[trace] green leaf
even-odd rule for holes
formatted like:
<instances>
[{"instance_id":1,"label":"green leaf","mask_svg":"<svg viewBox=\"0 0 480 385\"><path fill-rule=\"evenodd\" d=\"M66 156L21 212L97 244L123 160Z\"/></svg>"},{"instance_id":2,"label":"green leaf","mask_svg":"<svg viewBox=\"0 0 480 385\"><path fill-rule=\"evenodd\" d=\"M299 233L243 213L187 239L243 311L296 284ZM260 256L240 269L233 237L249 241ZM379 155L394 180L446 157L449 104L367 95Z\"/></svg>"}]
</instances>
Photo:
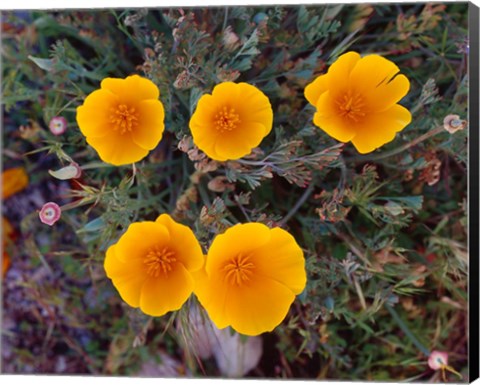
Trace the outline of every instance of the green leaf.
<instances>
[{"instance_id":1,"label":"green leaf","mask_svg":"<svg viewBox=\"0 0 480 385\"><path fill-rule=\"evenodd\" d=\"M378 197L375 199L380 199L389 201L390 204L398 203L402 207L410 209L416 212L417 211L421 210L423 203L423 196L418 196L396 197Z\"/></svg>"},{"instance_id":2,"label":"green leaf","mask_svg":"<svg viewBox=\"0 0 480 385\"><path fill-rule=\"evenodd\" d=\"M392 201L388 201L385 205L384 207L391 215L396 216L404 213L404 211L401 205L397 203Z\"/></svg>"},{"instance_id":3,"label":"green leaf","mask_svg":"<svg viewBox=\"0 0 480 385\"><path fill-rule=\"evenodd\" d=\"M189 104L190 114L193 114L197 105L198 101L202 95L203 93L202 89L195 87L191 89L190 94Z\"/></svg>"},{"instance_id":4,"label":"green leaf","mask_svg":"<svg viewBox=\"0 0 480 385\"><path fill-rule=\"evenodd\" d=\"M250 36L243 45L238 51L234 57L230 62L229 67L242 72L247 70L251 68L253 58L261 53L257 46L259 42L258 35L258 31L259 30L255 29Z\"/></svg>"},{"instance_id":5,"label":"green leaf","mask_svg":"<svg viewBox=\"0 0 480 385\"><path fill-rule=\"evenodd\" d=\"M53 68L54 64L54 60L52 59L48 59L35 57L30 55L28 55L28 58L32 61L40 68L47 71L51 71Z\"/></svg>"},{"instance_id":6,"label":"green leaf","mask_svg":"<svg viewBox=\"0 0 480 385\"><path fill-rule=\"evenodd\" d=\"M77 233L96 232L102 229L105 225L104 221L102 217L99 217L95 219L86 224L82 229L77 230Z\"/></svg>"}]
</instances>

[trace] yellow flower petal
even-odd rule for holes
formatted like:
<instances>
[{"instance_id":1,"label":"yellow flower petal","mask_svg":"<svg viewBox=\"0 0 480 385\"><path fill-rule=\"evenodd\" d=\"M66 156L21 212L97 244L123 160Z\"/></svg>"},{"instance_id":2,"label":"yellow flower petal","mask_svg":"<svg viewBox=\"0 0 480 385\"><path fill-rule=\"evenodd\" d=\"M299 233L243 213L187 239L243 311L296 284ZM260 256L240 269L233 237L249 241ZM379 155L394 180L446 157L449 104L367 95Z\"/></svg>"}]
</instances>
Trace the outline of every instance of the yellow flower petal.
<instances>
[{"instance_id":1,"label":"yellow flower petal","mask_svg":"<svg viewBox=\"0 0 480 385\"><path fill-rule=\"evenodd\" d=\"M145 277L134 275L130 275L120 278L112 279L112 283L118 292L122 300L130 306L135 308L140 306L140 298L142 289L145 281Z\"/></svg>"},{"instance_id":2,"label":"yellow flower petal","mask_svg":"<svg viewBox=\"0 0 480 385\"><path fill-rule=\"evenodd\" d=\"M151 150L156 147L162 138L164 130L164 109L162 103L157 100L144 100L137 105L139 110L140 118L139 125L132 133L133 141L139 146L147 150Z\"/></svg>"},{"instance_id":3,"label":"yellow flower petal","mask_svg":"<svg viewBox=\"0 0 480 385\"><path fill-rule=\"evenodd\" d=\"M107 277L111 278L114 286L120 294L121 298L129 305L133 307L138 307L139 303L140 295L143 284L146 278L138 263L132 264L130 260L128 264L118 259L115 252L115 247L111 246L107 251L104 263L104 267L107 273Z\"/></svg>"},{"instance_id":4,"label":"yellow flower petal","mask_svg":"<svg viewBox=\"0 0 480 385\"><path fill-rule=\"evenodd\" d=\"M354 124L343 118L339 114L334 101L331 96L330 91L327 91L320 96L317 102L317 111L314 116L313 123L335 139L345 143L349 141L354 137L356 133Z\"/></svg>"},{"instance_id":5,"label":"yellow flower petal","mask_svg":"<svg viewBox=\"0 0 480 385\"><path fill-rule=\"evenodd\" d=\"M229 293L228 299L226 302L225 310L230 324L239 333L252 336L271 331L282 322L295 298L294 293L285 286L270 278L264 278L262 279L257 279L253 285L232 289Z\"/></svg>"},{"instance_id":6,"label":"yellow flower petal","mask_svg":"<svg viewBox=\"0 0 480 385\"><path fill-rule=\"evenodd\" d=\"M164 226L168 231L170 239L174 241L178 259L186 269L192 272L201 269L204 264L204 254L195 236L190 228L176 222L168 215L162 214L157 219L155 223L158 223Z\"/></svg>"},{"instance_id":7,"label":"yellow flower petal","mask_svg":"<svg viewBox=\"0 0 480 385\"><path fill-rule=\"evenodd\" d=\"M194 113L190 119L190 130L191 130L194 142L198 140L207 139L213 136L219 136L221 132L214 128L214 117L217 112L222 106L221 102L209 94L204 94L198 100L197 107Z\"/></svg>"},{"instance_id":8,"label":"yellow flower petal","mask_svg":"<svg viewBox=\"0 0 480 385\"><path fill-rule=\"evenodd\" d=\"M328 88L332 95L336 96L337 94L342 92L349 87L350 83L349 77L352 70L357 64L361 59L360 55L355 52L349 52L340 56L330 67L327 73L328 77Z\"/></svg>"},{"instance_id":9,"label":"yellow flower petal","mask_svg":"<svg viewBox=\"0 0 480 385\"><path fill-rule=\"evenodd\" d=\"M231 82L224 82L216 85L212 91L212 96L217 102L217 106L221 100L221 104L232 105L236 105L239 101L239 97L242 97L239 94L240 89L237 83Z\"/></svg>"},{"instance_id":10,"label":"yellow flower petal","mask_svg":"<svg viewBox=\"0 0 480 385\"><path fill-rule=\"evenodd\" d=\"M160 94L158 87L150 80L137 75L133 75L126 78L126 87L130 92L135 89L136 100L140 99L141 100L155 99L156 100L159 98Z\"/></svg>"},{"instance_id":11,"label":"yellow flower petal","mask_svg":"<svg viewBox=\"0 0 480 385\"><path fill-rule=\"evenodd\" d=\"M210 318L217 328L222 329L230 325L230 323L225 311L226 303L229 297L229 287L222 284L221 281L221 277L216 277L209 278L206 273L205 269L194 272L192 275L195 281L195 286L194 293L201 304L206 309L208 309L208 313Z\"/></svg>"},{"instance_id":12,"label":"yellow flower petal","mask_svg":"<svg viewBox=\"0 0 480 385\"><path fill-rule=\"evenodd\" d=\"M134 163L144 158L148 153L148 151L135 144L131 138L127 140L126 139L115 134L111 134L107 136L99 138L97 137L87 137L87 143L96 149L99 156L103 161L117 166Z\"/></svg>"},{"instance_id":13,"label":"yellow flower petal","mask_svg":"<svg viewBox=\"0 0 480 385\"><path fill-rule=\"evenodd\" d=\"M161 316L170 311L178 310L186 301L193 291L194 285L194 281L190 274L182 264L178 264L165 279L158 279L150 278L146 280L142 288L140 299L140 309L146 314L153 316Z\"/></svg>"},{"instance_id":14,"label":"yellow flower petal","mask_svg":"<svg viewBox=\"0 0 480 385\"><path fill-rule=\"evenodd\" d=\"M365 95L368 103L372 111L379 112L386 110L402 99L408 92L410 88L410 81L403 75L397 75L388 83L384 82L379 86Z\"/></svg>"},{"instance_id":15,"label":"yellow flower petal","mask_svg":"<svg viewBox=\"0 0 480 385\"><path fill-rule=\"evenodd\" d=\"M168 230L163 224L149 221L145 221L143 222L137 222L130 225L127 230L122 236L117 243L117 258L125 262L134 260L139 258L143 260L144 256L153 245L167 245L171 244L172 239Z\"/></svg>"},{"instance_id":16,"label":"yellow flower petal","mask_svg":"<svg viewBox=\"0 0 480 385\"><path fill-rule=\"evenodd\" d=\"M400 131L411 122L411 114L407 109L399 105L394 105L390 108L380 113L372 114L361 126L357 127L357 132L352 142L358 152L363 154L368 153L385 144L393 140L396 133Z\"/></svg>"},{"instance_id":17,"label":"yellow flower petal","mask_svg":"<svg viewBox=\"0 0 480 385\"><path fill-rule=\"evenodd\" d=\"M78 107L77 110L76 120L82 134L87 137L104 137L111 133L112 129L109 119L110 117L110 111L118 101L118 97L107 90L96 90L87 96L84 101L83 105Z\"/></svg>"},{"instance_id":18,"label":"yellow flower petal","mask_svg":"<svg viewBox=\"0 0 480 385\"><path fill-rule=\"evenodd\" d=\"M217 112L218 108L222 106L224 99L217 98L210 94L204 94L198 99L197 106L196 110L198 110L198 116L203 119L209 119ZM221 83L214 87L214 91L218 92L218 87L226 83Z\"/></svg>"},{"instance_id":19,"label":"yellow flower petal","mask_svg":"<svg viewBox=\"0 0 480 385\"><path fill-rule=\"evenodd\" d=\"M202 136L201 139L194 139L194 142L196 146L200 149L212 159L218 161L224 161L228 160L228 158L220 156L216 151L215 149L216 141L211 138L212 137L206 136Z\"/></svg>"},{"instance_id":20,"label":"yellow flower petal","mask_svg":"<svg viewBox=\"0 0 480 385\"><path fill-rule=\"evenodd\" d=\"M388 83L392 78L396 74L401 70L391 61L378 55L369 55L359 60L351 71L349 79L353 89L360 93L367 93L379 87Z\"/></svg>"},{"instance_id":21,"label":"yellow flower petal","mask_svg":"<svg viewBox=\"0 0 480 385\"><path fill-rule=\"evenodd\" d=\"M206 275L205 271L195 273L196 286L194 292L202 306L206 309L212 322L220 329L230 326L238 332L247 335L256 335L266 332L271 331L282 322L295 298L294 293L289 288L273 279L265 277L255 280L254 284L249 286L233 287L226 284L219 276L213 277L209 280Z\"/></svg>"},{"instance_id":22,"label":"yellow flower petal","mask_svg":"<svg viewBox=\"0 0 480 385\"><path fill-rule=\"evenodd\" d=\"M241 123L240 130L226 133L225 135L218 138L217 142L222 141L232 143L238 143L239 146L243 145L248 146L250 151L253 148L259 145L263 138L263 134L265 131L265 125L261 123L251 121L249 122Z\"/></svg>"},{"instance_id":23,"label":"yellow flower petal","mask_svg":"<svg viewBox=\"0 0 480 385\"><path fill-rule=\"evenodd\" d=\"M271 104L267 96L261 92L255 87L247 83L238 83L238 90L240 101L237 108L238 110L243 124L249 124L254 123L263 126L264 131L262 136L257 139L258 145L263 137L269 134L273 126L273 114Z\"/></svg>"},{"instance_id":24,"label":"yellow flower petal","mask_svg":"<svg viewBox=\"0 0 480 385\"><path fill-rule=\"evenodd\" d=\"M265 126L258 123L246 123L241 125L240 130L233 132L225 133L224 136L217 137L214 148L216 156L220 159L215 160L237 159L242 157L251 153L252 149L258 146L263 138L263 134L265 131ZM212 160L216 158L211 156Z\"/></svg>"},{"instance_id":25,"label":"yellow flower petal","mask_svg":"<svg viewBox=\"0 0 480 385\"><path fill-rule=\"evenodd\" d=\"M329 84L328 79L328 75L325 74L318 77L311 83L307 85L304 91L304 94L309 103L316 106L318 100L321 94L328 91L328 86Z\"/></svg>"},{"instance_id":26,"label":"yellow flower petal","mask_svg":"<svg viewBox=\"0 0 480 385\"><path fill-rule=\"evenodd\" d=\"M255 259L255 265L261 275L270 278L287 287L295 294L300 294L303 290L306 284L306 280L305 261L303 252L296 242L293 236L284 230L277 228L270 229L271 238L268 244L256 249L254 252L257 257ZM275 249L275 254L272 254L272 244Z\"/></svg>"},{"instance_id":27,"label":"yellow flower petal","mask_svg":"<svg viewBox=\"0 0 480 385\"><path fill-rule=\"evenodd\" d=\"M127 260L121 259L115 252L115 245L111 245L107 250L106 255L104 262L104 268L108 278L120 278L133 275L138 276L144 276L145 271L144 267L143 260L139 258L131 258Z\"/></svg>"},{"instance_id":28,"label":"yellow flower petal","mask_svg":"<svg viewBox=\"0 0 480 385\"><path fill-rule=\"evenodd\" d=\"M113 94L118 95L127 102L133 102L151 99L158 99L160 94L157 86L151 81L145 78L143 78L137 75L133 75L125 78L126 79L110 78L106 78L102 80L100 88L110 90Z\"/></svg>"},{"instance_id":29,"label":"yellow flower petal","mask_svg":"<svg viewBox=\"0 0 480 385\"><path fill-rule=\"evenodd\" d=\"M259 223L250 223L246 224L238 224L228 229L222 234L216 236L209 249L206 264L206 270L208 275L212 275L217 270L228 260L239 252L248 253L264 245L270 241L271 235L270 230L266 225Z\"/></svg>"}]
</instances>

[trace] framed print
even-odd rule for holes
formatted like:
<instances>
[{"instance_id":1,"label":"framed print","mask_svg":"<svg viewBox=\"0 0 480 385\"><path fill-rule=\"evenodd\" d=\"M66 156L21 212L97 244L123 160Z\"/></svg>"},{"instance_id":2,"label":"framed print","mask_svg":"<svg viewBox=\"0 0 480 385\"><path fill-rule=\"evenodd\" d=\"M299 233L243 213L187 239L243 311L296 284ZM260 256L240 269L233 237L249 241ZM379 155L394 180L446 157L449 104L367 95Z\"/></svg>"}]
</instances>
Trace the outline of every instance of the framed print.
<instances>
[{"instance_id":1,"label":"framed print","mask_svg":"<svg viewBox=\"0 0 480 385\"><path fill-rule=\"evenodd\" d=\"M234 4L216 4L56 9L1 10L2 200L1 375L77 375L99 377L199 378L385 382L470 382L478 378L479 140L479 8L470 2Z\"/></svg>"}]
</instances>

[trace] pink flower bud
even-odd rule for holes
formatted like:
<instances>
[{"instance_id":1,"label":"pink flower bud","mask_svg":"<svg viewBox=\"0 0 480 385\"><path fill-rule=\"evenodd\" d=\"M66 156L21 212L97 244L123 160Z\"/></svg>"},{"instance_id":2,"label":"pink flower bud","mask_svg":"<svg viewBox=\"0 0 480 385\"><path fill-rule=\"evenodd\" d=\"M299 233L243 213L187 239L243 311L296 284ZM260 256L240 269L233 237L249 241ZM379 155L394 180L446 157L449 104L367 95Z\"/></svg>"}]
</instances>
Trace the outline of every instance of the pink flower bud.
<instances>
[{"instance_id":1,"label":"pink flower bud","mask_svg":"<svg viewBox=\"0 0 480 385\"><path fill-rule=\"evenodd\" d=\"M228 27L224 30L223 39L224 46L229 50L234 50L239 44L240 39L236 33L234 33L231 26L226 26Z\"/></svg>"},{"instance_id":2,"label":"pink flower bud","mask_svg":"<svg viewBox=\"0 0 480 385\"><path fill-rule=\"evenodd\" d=\"M432 351L428 359L428 364L430 368L434 370L438 370L447 366L448 364L448 353L446 352L436 351Z\"/></svg>"},{"instance_id":3,"label":"pink flower bud","mask_svg":"<svg viewBox=\"0 0 480 385\"><path fill-rule=\"evenodd\" d=\"M49 174L56 178L61 180L76 179L80 177L82 173L82 171L79 165L75 162L71 162L70 165L67 166L55 171L52 170L48 170Z\"/></svg>"},{"instance_id":4,"label":"pink flower bud","mask_svg":"<svg viewBox=\"0 0 480 385\"><path fill-rule=\"evenodd\" d=\"M45 203L39 213L39 217L42 223L52 226L55 222L57 222L61 215L61 208L54 202L47 202L49 203Z\"/></svg>"},{"instance_id":5,"label":"pink flower bud","mask_svg":"<svg viewBox=\"0 0 480 385\"><path fill-rule=\"evenodd\" d=\"M66 131L67 127L67 122L65 118L63 117L58 116L52 118L49 123L49 128L52 133L52 134L57 136L62 134Z\"/></svg>"},{"instance_id":6,"label":"pink flower bud","mask_svg":"<svg viewBox=\"0 0 480 385\"><path fill-rule=\"evenodd\" d=\"M455 133L456 131L464 129L466 127L467 123L465 120L461 120L459 116L457 115L449 115L444 118L444 128L451 134Z\"/></svg>"}]
</instances>

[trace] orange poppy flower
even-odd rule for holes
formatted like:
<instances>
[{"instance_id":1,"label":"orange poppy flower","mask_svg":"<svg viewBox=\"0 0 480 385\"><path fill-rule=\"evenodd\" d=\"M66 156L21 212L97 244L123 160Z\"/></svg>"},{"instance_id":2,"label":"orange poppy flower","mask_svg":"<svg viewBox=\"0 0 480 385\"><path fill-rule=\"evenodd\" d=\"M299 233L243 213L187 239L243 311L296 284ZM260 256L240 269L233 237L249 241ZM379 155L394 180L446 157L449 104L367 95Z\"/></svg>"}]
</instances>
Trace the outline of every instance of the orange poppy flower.
<instances>
[{"instance_id":1,"label":"orange poppy flower","mask_svg":"<svg viewBox=\"0 0 480 385\"><path fill-rule=\"evenodd\" d=\"M137 162L144 158L149 152L157 146L162 137L164 129L164 110L163 105L159 99L159 88L151 81L134 74L124 79L108 78L102 80L100 89L93 92L87 96L83 104L77 108L76 120L82 133L86 137L87 143L95 149L103 161L117 166Z\"/></svg>"},{"instance_id":2,"label":"orange poppy flower","mask_svg":"<svg viewBox=\"0 0 480 385\"><path fill-rule=\"evenodd\" d=\"M15 239L15 230L7 219L3 216L2 221L3 254L2 265L2 276L5 276L6 273L11 264L10 257L6 250L7 245Z\"/></svg>"},{"instance_id":3,"label":"orange poppy flower","mask_svg":"<svg viewBox=\"0 0 480 385\"><path fill-rule=\"evenodd\" d=\"M253 148L257 147L266 135L271 131L273 122L273 113L268 97L253 85L242 83L224 82L215 86L211 94L203 95L199 100L195 111L190 120L190 127L194 144L212 159L219 161L234 160L249 154Z\"/></svg>"},{"instance_id":4,"label":"orange poppy flower","mask_svg":"<svg viewBox=\"0 0 480 385\"><path fill-rule=\"evenodd\" d=\"M5 199L22 190L28 185L28 175L23 167L16 167L18 168L13 168L3 171L2 176L2 198ZM15 238L15 230L7 219L3 216L2 221L2 238L3 246L2 269L2 275L5 275L10 265L10 257L5 250L6 246Z\"/></svg>"},{"instance_id":5,"label":"orange poppy flower","mask_svg":"<svg viewBox=\"0 0 480 385\"><path fill-rule=\"evenodd\" d=\"M16 167L3 171L2 176L2 196L4 200L16 193L24 189L28 184L28 175L23 167Z\"/></svg>"},{"instance_id":6,"label":"orange poppy flower","mask_svg":"<svg viewBox=\"0 0 480 385\"><path fill-rule=\"evenodd\" d=\"M114 245L110 246L107 251L104 266L107 275L112 281L123 300L132 307L138 307L146 314L154 316L161 316L170 311L178 310L192 293L194 287L193 272L202 268L204 261L204 256L200 246L193 233L189 228L176 222L168 214L161 214L155 222L149 221L133 223Z\"/></svg>"},{"instance_id":7,"label":"orange poppy flower","mask_svg":"<svg viewBox=\"0 0 480 385\"><path fill-rule=\"evenodd\" d=\"M10 260L10 258L7 252L5 251L3 251L2 268L2 276L6 276L5 275L9 268L11 263ZM5 245L4 246L5 248Z\"/></svg>"},{"instance_id":8,"label":"orange poppy flower","mask_svg":"<svg viewBox=\"0 0 480 385\"><path fill-rule=\"evenodd\" d=\"M371 152L394 139L396 133L404 129L411 121L411 114L407 109L396 103L406 95L409 90L410 82L404 75L398 75L399 69L394 63L378 55L369 55L362 58L355 52L348 52L338 58L336 62L331 65L327 73L318 77L305 88L305 98L317 109L312 122L332 137L342 142L352 142L358 152L363 154Z\"/></svg>"},{"instance_id":9,"label":"orange poppy flower","mask_svg":"<svg viewBox=\"0 0 480 385\"><path fill-rule=\"evenodd\" d=\"M216 237L211 244L204 269L195 274L197 282L194 292L216 326L220 329L230 326L238 332L247 335L257 335L274 329L285 317L296 295L302 292L306 284L305 262L302 250L288 232L280 228L271 229L260 223L236 224Z\"/></svg>"}]
</instances>

